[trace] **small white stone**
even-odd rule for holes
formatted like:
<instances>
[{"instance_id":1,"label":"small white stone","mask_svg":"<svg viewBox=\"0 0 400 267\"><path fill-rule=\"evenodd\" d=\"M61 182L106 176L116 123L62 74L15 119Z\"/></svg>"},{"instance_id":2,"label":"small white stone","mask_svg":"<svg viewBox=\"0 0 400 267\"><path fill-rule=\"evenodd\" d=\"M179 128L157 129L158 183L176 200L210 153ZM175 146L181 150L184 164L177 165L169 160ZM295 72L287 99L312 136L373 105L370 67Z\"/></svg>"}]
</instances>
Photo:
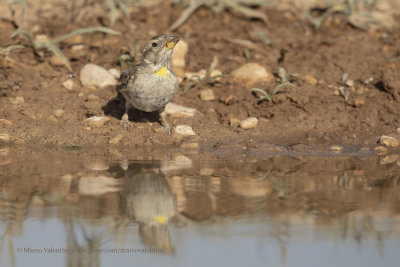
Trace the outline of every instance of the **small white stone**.
<instances>
[{"instance_id":1,"label":"small white stone","mask_svg":"<svg viewBox=\"0 0 400 267\"><path fill-rule=\"evenodd\" d=\"M10 140L10 136L8 134L4 133L3 133L1 134L0 135L0 142L3 142L8 143Z\"/></svg>"},{"instance_id":2,"label":"small white stone","mask_svg":"<svg viewBox=\"0 0 400 267\"><path fill-rule=\"evenodd\" d=\"M186 136L192 136L197 134L193 131L193 130L189 125L177 125L174 129L175 134Z\"/></svg>"},{"instance_id":3,"label":"small white stone","mask_svg":"<svg viewBox=\"0 0 400 267\"><path fill-rule=\"evenodd\" d=\"M173 54L171 58L171 64L173 67L180 68L184 68L185 66L185 58L189 48L187 43L183 40L180 40L176 45L173 51Z\"/></svg>"},{"instance_id":4,"label":"small white stone","mask_svg":"<svg viewBox=\"0 0 400 267\"><path fill-rule=\"evenodd\" d=\"M240 127L244 129L251 129L256 127L258 123L258 119L254 117L250 117L246 119L245 119L240 122Z\"/></svg>"},{"instance_id":5,"label":"small white stone","mask_svg":"<svg viewBox=\"0 0 400 267\"><path fill-rule=\"evenodd\" d=\"M197 110L193 108L186 107L175 104L170 102L165 107L165 113L175 117L193 117L194 115Z\"/></svg>"},{"instance_id":6,"label":"small white stone","mask_svg":"<svg viewBox=\"0 0 400 267\"><path fill-rule=\"evenodd\" d=\"M120 77L121 72L117 69L116 68L112 68L107 71L114 77L114 78L118 80Z\"/></svg>"},{"instance_id":7,"label":"small white stone","mask_svg":"<svg viewBox=\"0 0 400 267\"><path fill-rule=\"evenodd\" d=\"M92 87L98 87L103 88L103 87L116 85L117 83L116 79L105 69L97 65L93 64L87 64L81 69L80 74L80 80L82 84L82 85Z\"/></svg>"},{"instance_id":8,"label":"small white stone","mask_svg":"<svg viewBox=\"0 0 400 267\"><path fill-rule=\"evenodd\" d=\"M214 93L212 89L204 89L200 91L200 99L204 101L210 101L215 99Z\"/></svg>"},{"instance_id":9,"label":"small white stone","mask_svg":"<svg viewBox=\"0 0 400 267\"><path fill-rule=\"evenodd\" d=\"M269 72L262 66L257 63L247 63L245 64L239 68L233 71L230 75L232 81L239 83L243 85L248 89L251 89L255 84L260 83L267 83L274 80L274 76Z\"/></svg>"},{"instance_id":10,"label":"small white stone","mask_svg":"<svg viewBox=\"0 0 400 267\"><path fill-rule=\"evenodd\" d=\"M102 126L107 122L111 120L107 117L99 116L93 116L84 120L84 122L91 126L97 127Z\"/></svg>"},{"instance_id":11,"label":"small white stone","mask_svg":"<svg viewBox=\"0 0 400 267\"><path fill-rule=\"evenodd\" d=\"M386 146L395 147L399 146L399 141L395 138L390 136L382 135L380 138L380 144L382 144Z\"/></svg>"},{"instance_id":12,"label":"small white stone","mask_svg":"<svg viewBox=\"0 0 400 267\"><path fill-rule=\"evenodd\" d=\"M65 111L61 109L58 109L53 112L53 113L57 118L61 117L64 113Z\"/></svg>"},{"instance_id":13,"label":"small white stone","mask_svg":"<svg viewBox=\"0 0 400 267\"><path fill-rule=\"evenodd\" d=\"M48 43L50 42L47 36L43 34L40 34L36 35L34 39L35 43L42 43L40 44Z\"/></svg>"},{"instance_id":14,"label":"small white stone","mask_svg":"<svg viewBox=\"0 0 400 267\"><path fill-rule=\"evenodd\" d=\"M20 97L10 98L10 102L15 105L23 104L24 102L24 98L19 96Z\"/></svg>"},{"instance_id":15,"label":"small white stone","mask_svg":"<svg viewBox=\"0 0 400 267\"><path fill-rule=\"evenodd\" d=\"M73 80L71 79L67 79L69 80L64 81L62 85L69 91L73 91L77 90L77 88Z\"/></svg>"}]
</instances>

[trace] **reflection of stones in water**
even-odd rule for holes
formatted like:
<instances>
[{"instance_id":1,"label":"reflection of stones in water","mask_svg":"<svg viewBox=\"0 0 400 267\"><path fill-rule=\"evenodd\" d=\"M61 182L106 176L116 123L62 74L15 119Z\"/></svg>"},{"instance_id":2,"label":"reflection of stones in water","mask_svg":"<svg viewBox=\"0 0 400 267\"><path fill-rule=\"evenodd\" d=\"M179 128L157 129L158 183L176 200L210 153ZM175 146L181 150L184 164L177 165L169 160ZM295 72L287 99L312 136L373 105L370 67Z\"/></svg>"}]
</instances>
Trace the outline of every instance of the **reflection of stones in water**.
<instances>
[{"instance_id":1,"label":"reflection of stones in water","mask_svg":"<svg viewBox=\"0 0 400 267\"><path fill-rule=\"evenodd\" d=\"M171 190L163 175L156 170L152 169L143 171L136 168L131 168L132 164L128 170L125 177L124 192L126 199L126 208L125 212L128 216L133 217L139 224L139 232L145 245L150 248L162 249L165 252L172 252L172 247L168 227L168 222L176 213L176 199Z\"/></svg>"}]
</instances>

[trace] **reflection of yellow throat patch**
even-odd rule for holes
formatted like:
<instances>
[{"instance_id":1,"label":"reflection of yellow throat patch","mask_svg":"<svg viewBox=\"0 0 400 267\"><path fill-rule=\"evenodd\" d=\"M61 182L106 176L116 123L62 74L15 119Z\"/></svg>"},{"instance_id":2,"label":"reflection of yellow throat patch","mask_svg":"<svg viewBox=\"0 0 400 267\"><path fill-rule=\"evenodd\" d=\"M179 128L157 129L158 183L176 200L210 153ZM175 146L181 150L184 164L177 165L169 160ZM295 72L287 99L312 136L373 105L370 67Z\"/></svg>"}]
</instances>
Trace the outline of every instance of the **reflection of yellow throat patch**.
<instances>
[{"instance_id":1,"label":"reflection of yellow throat patch","mask_svg":"<svg viewBox=\"0 0 400 267\"><path fill-rule=\"evenodd\" d=\"M154 219L154 220L160 224L165 224L167 219L166 216L156 216L152 218Z\"/></svg>"},{"instance_id":2,"label":"reflection of yellow throat patch","mask_svg":"<svg viewBox=\"0 0 400 267\"><path fill-rule=\"evenodd\" d=\"M168 72L168 71L167 67L161 67L159 70L154 73L155 75L163 77L167 76Z\"/></svg>"}]
</instances>

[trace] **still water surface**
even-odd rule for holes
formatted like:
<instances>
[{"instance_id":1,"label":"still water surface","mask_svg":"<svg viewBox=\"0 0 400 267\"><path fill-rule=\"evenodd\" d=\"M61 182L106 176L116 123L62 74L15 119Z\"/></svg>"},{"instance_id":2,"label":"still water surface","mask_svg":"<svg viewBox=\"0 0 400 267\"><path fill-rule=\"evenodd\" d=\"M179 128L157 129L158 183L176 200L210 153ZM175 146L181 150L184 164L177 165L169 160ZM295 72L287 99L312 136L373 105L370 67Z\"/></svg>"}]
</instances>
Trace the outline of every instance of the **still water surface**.
<instances>
[{"instance_id":1,"label":"still water surface","mask_svg":"<svg viewBox=\"0 0 400 267\"><path fill-rule=\"evenodd\" d=\"M400 167L394 155L382 159L367 153L295 153L284 149L269 153L233 153L166 150L160 151L133 150L128 152L87 149L72 151L55 150L38 152L2 147L0 154L0 266L149 266L153 265L174 266L400 266Z\"/></svg>"}]
</instances>

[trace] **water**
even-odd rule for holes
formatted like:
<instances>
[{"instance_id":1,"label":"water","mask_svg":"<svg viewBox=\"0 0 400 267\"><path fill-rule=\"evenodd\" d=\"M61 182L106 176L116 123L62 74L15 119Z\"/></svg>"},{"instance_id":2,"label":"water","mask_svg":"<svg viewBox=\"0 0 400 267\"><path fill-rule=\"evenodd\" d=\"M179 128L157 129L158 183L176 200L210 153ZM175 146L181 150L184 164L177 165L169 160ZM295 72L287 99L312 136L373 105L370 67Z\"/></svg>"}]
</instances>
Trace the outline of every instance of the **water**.
<instances>
[{"instance_id":1,"label":"water","mask_svg":"<svg viewBox=\"0 0 400 267\"><path fill-rule=\"evenodd\" d=\"M146 266L151 265L176 266L369 266L398 266L400 241L400 173L396 154L380 158L373 155L368 148L320 149L305 147L286 148L275 146L261 146L257 149L236 151L220 150L193 151L136 149L125 151L72 147L51 150L2 148L0 152L0 266Z\"/></svg>"}]
</instances>

